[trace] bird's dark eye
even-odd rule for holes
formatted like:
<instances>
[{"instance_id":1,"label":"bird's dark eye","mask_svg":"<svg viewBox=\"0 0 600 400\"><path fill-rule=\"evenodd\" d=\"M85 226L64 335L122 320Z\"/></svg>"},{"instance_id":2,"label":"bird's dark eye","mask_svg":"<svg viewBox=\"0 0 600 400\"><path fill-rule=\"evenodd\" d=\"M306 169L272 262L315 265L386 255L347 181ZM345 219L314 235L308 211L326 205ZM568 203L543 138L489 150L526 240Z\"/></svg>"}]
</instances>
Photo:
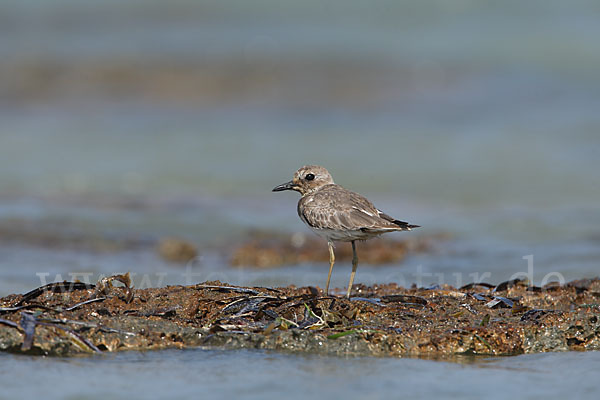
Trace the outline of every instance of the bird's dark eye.
<instances>
[{"instance_id":1,"label":"bird's dark eye","mask_svg":"<svg viewBox=\"0 0 600 400\"><path fill-rule=\"evenodd\" d=\"M305 178L306 180L310 181L314 180L315 176L314 174L310 173L306 175Z\"/></svg>"}]
</instances>

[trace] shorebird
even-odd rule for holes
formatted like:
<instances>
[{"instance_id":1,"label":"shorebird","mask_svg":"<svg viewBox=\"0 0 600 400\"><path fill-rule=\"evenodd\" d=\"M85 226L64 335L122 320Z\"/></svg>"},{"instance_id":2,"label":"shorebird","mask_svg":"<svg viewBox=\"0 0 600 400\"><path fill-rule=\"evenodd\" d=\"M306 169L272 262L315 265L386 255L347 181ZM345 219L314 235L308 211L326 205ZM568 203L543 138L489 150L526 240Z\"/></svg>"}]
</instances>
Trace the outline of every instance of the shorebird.
<instances>
[{"instance_id":1,"label":"shorebird","mask_svg":"<svg viewBox=\"0 0 600 400\"><path fill-rule=\"evenodd\" d=\"M298 191L301 195L297 208L298 215L315 233L327 240L330 258L330 266L325 291L327 296L335 258L333 242L338 241L351 242L353 251L352 270L346 295L349 299L358 263L355 240L366 240L388 232L410 230L419 226L395 219L378 209L367 199L359 194L346 189L339 185L335 184L330 174L324 167L313 165L306 165L296 171L292 180L277 186L271 190L275 192L287 190Z\"/></svg>"}]
</instances>

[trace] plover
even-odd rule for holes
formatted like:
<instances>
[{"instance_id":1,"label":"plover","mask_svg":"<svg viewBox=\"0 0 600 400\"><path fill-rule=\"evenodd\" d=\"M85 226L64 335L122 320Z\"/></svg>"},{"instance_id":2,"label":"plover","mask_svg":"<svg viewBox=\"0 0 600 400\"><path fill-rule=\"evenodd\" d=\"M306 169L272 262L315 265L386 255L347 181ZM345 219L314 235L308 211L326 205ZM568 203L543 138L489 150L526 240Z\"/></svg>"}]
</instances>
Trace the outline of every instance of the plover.
<instances>
[{"instance_id":1,"label":"plover","mask_svg":"<svg viewBox=\"0 0 600 400\"><path fill-rule=\"evenodd\" d=\"M330 266L326 286L326 294L328 295L329 284L335 259L333 242L338 241L351 242L353 251L352 270L347 292L349 299L358 263L355 240L366 240L388 232L409 230L419 227L393 218L378 209L367 199L359 194L346 189L339 185L335 184L330 174L324 167L313 165L306 165L296 171L292 180L275 187L273 191L295 190L299 192L302 196L297 205L297 211L300 218L317 234L327 240L330 258Z\"/></svg>"}]
</instances>

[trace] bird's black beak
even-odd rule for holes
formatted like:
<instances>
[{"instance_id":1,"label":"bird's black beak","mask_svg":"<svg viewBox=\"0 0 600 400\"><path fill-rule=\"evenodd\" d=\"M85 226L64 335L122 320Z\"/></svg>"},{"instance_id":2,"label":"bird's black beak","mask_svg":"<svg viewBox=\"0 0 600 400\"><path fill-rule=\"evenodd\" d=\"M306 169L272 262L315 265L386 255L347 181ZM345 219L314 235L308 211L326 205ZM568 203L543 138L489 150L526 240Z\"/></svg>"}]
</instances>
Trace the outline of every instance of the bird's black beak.
<instances>
[{"instance_id":1,"label":"bird's black beak","mask_svg":"<svg viewBox=\"0 0 600 400\"><path fill-rule=\"evenodd\" d=\"M296 190L294 189L298 186L292 182L294 181L290 181L279 185L272 189L273 192L275 192L287 190Z\"/></svg>"}]
</instances>

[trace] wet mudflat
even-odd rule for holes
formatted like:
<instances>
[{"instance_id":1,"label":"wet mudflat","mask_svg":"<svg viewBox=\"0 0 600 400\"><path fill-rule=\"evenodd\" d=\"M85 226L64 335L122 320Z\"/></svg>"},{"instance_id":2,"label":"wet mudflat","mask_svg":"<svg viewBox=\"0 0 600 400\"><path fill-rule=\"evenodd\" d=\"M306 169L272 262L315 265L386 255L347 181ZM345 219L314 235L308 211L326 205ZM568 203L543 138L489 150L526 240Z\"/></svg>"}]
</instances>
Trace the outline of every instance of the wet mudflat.
<instances>
[{"instance_id":1,"label":"wet mudflat","mask_svg":"<svg viewBox=\"0 0 600 400\"><path fill-rule=\"evenodd\" d=\"M571 282L561 286L550 284L545 287L535 287L518 280L504 282L498 285L470 284L458 289L448 286L428 288L403 288L393 284L368 287L355 285L352 299L326 295L319 288L290 286L278 288L239 287L216 281L187 286L168 286L163 288L137 289L131 287L128 274L101 279L96 285L67 282L50 284L23 295L11 295L0 299L0 349L8 352L60 356L121 351L195 347L199 346L235 349L249 348L324 355L396 357L410 356L439 357L459 355L510 355L555 351L600 349L600 279L589 279Z\"/></svg>"}]
</instances>

